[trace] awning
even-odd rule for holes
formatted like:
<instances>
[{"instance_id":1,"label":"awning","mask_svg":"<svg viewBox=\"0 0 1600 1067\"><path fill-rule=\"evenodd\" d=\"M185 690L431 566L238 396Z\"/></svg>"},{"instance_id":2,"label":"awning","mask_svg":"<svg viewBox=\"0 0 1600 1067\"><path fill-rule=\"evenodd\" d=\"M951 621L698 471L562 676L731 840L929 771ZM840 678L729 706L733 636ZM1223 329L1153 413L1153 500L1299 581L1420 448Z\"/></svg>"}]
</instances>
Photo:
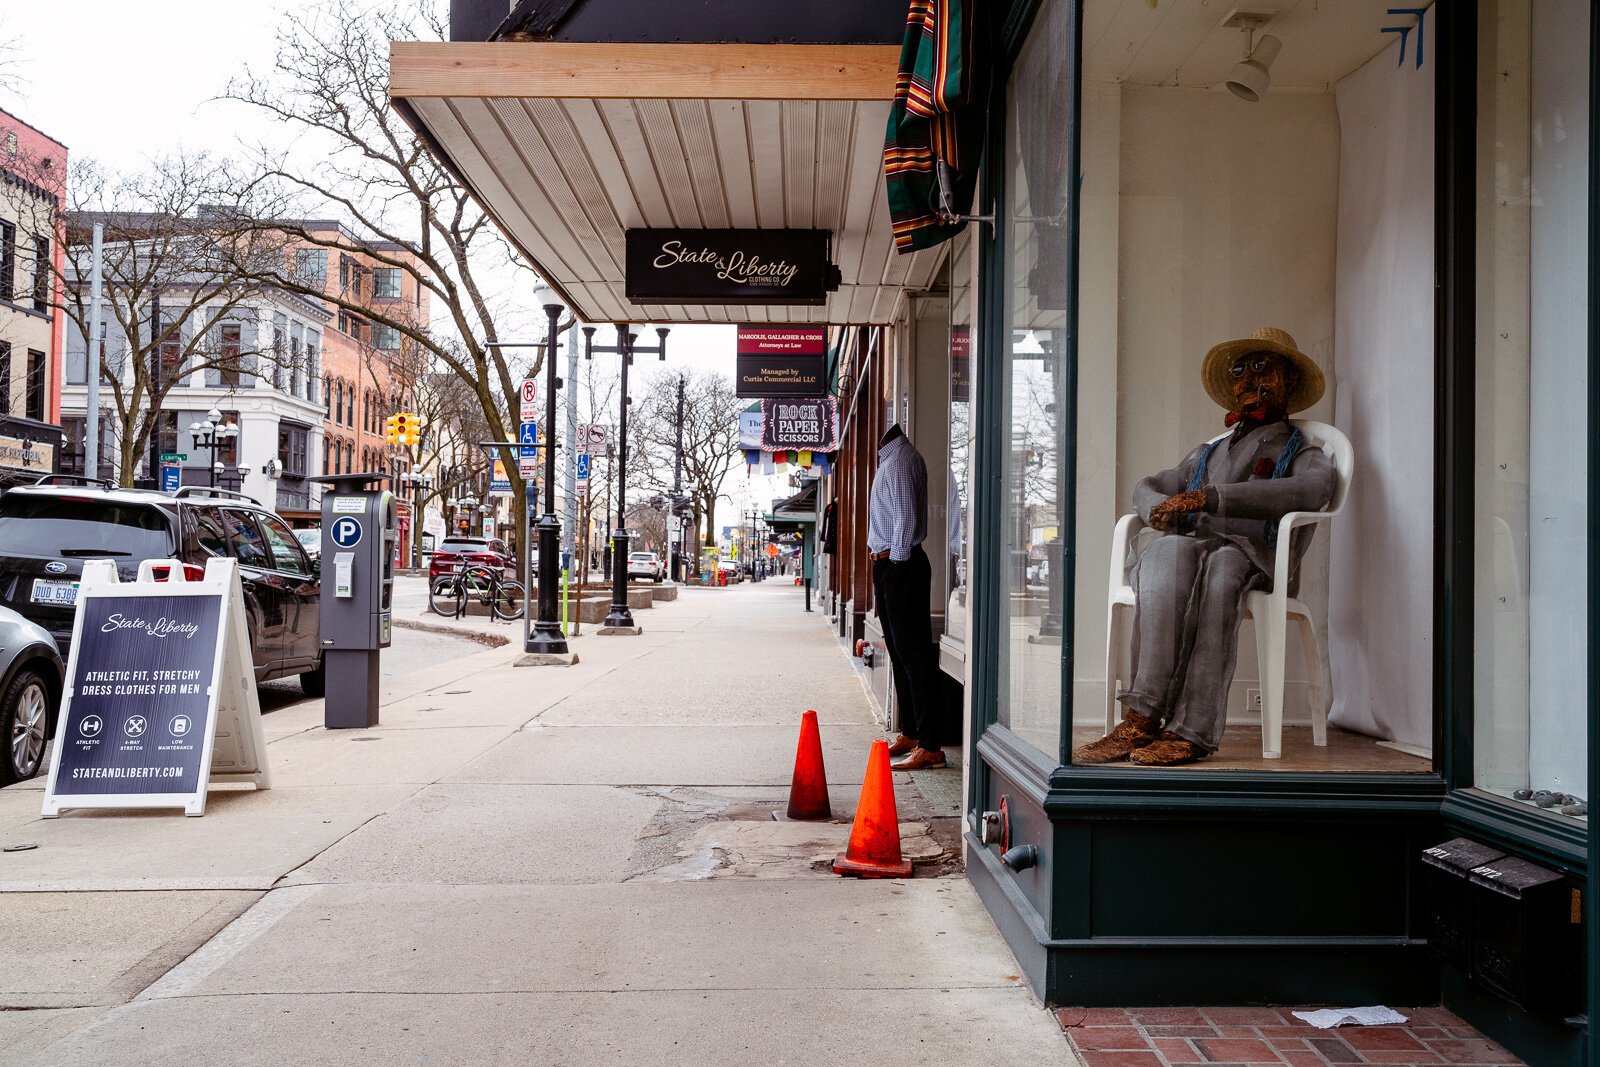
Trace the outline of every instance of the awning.
<instances>
[{"instance_id":1,"label":"awning","mask_svg":"<svg viewBox=\"0 0 1600 1067\"><path fill-rule=\"evenodd\" d=\"M391 53L391 99L402 114L469 189L511 241L585 321L887 324L902 289L930 286L940 251L895 256L882 175L882 146L895 84L898 48L879 45L492 43L394 43ZM623 296L624 232L641 227L828 229L843 282L823 306L747 305L634 305Z\"/></svg>"}]
</instances>

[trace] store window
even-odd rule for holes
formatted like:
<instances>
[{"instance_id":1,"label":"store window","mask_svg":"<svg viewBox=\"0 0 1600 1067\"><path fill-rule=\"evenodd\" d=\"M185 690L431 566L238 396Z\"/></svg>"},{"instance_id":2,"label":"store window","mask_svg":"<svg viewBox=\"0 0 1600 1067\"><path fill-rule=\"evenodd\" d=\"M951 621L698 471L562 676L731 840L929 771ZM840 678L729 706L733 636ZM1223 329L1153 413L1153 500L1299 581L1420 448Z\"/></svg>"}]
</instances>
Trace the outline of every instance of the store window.
<instances>
[{"instance_id":1,"label":"store window","mask_svg":"<svg viewBox=\"0 0 1600 1067\"><path fill-rule=\"evenodd\" d=\"M1048 706L1053 682L1071 713L1071 762L1147 769L1431 773L1434 729L1434 66L1431 26L1404 36L1384 29L1436 13L1383 16L1364 4L1284 7L1240 28L1222 24L1203 0L1144 5L1088 0L1083 7L1076 278L1067 279L1066 2L1043 6L1014 80L1006 159L1010 434L1008 458L1012 718ZM1053 738L1042 710L1024 736L1046 747ZM1337 513L1286 527L1285 515ZM1049 674L1059 632L1069 652Z\"/></svg>"},{"instance_id":2,"label":"store window","mask_svg":"<svg viewBox=\"0 0 1600 1067\"><path fill-rule=\"evenodd\" d=\"M1002 590L997 721L1053 758L1059 754L1063 716L1061 578L1064 382L1059 347L1065 321L1068 226L1064 225L1069 97L1064 76L1072 5L1066 0L1046 0L1010 75L1006 119L1004 267L1004 384L999 397L1004 506L997 543Z\"/></svg>"},{"instance_id":3,"label":"store window","mask_svg":"<svg viewBox=\"0 0 1600 1067\"><path fill-rule=\"evenodd\" d=\"M1588 678L1587 553L1592 530L1586 460L1592 425L1587 405L1590 349L1590 6L1580 0L1500 0L1479 13L1476 398L1474 671L1475 785L1495 793L1531 799L1538 793L1586 795ZM1554 799L1544 808L1559 819L1566 804Z\"/></svg>"},{"instance_id":4,"label":"store window","mask_svg":"<svg viewBox=\"0 0 1600 1067\"><path fill-rule=\"evenodd\" d=\"M953 241L947 262L950 318L949 333L949 507L945 534L950 565L949 590L946 612L946 636L965 643L969 634L970 618L968 610L970 466L972 451L971 391L972 387L972 325L975 320L974 254L971 232L963 232Z\"/></svg>"}]
</instances>

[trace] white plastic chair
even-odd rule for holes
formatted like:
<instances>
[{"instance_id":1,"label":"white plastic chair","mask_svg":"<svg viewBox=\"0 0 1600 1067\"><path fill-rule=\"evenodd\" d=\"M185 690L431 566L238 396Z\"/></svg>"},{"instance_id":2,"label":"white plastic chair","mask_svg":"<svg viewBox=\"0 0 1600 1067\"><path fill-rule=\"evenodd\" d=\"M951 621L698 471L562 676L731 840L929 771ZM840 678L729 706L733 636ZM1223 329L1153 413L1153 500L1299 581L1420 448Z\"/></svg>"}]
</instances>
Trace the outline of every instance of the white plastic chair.
<instances>
[{"instance_id":1,"label":"white plastic chair","mask_svg":"<svg viewBox=\"0 0 1600 1067\"><path fill-rule=\"evenodd\" d=\"M1337 476L1335 491L1326 511L1288 513L1279 521L1273 584L1269 590L1255 590L1246 595L1245 616L1254 622L1261 675L1262 758L1281 758L1287 622L1291 615L1297 622L1309 680L1313 743L1325 747L1328 710L1331 696L1327 656L1318 641L1310 611L1302 601L1288 596L1292 532L1295 527L1331 519L1342 511L1353 475L1353 449L1346 435L1330 424L1308 420L1290 420L1307 439L1307 447L1319 447L1333 462ZM1126 580L1126 563L1130 541L1144 525L1138 514L1122 515L1115 528L1110 561L1106 663L1107 731L1113 730L1121 717L1116 695L1123 678L1132 679L1131 643L1125 635L1135 604L1135 592Z\"/></svg>"}]
</instances>

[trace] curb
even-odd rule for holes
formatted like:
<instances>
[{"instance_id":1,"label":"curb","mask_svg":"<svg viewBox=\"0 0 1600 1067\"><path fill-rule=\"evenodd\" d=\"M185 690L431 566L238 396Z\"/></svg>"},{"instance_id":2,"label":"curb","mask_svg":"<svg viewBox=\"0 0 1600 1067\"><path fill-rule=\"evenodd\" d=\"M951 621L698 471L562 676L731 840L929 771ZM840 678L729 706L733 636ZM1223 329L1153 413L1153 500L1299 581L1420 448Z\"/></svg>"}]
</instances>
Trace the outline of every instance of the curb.
<instances>
[{"instance_id":1,"label":"curb","mask_svg":"<svg viewBox=\"0 0 1600 1067\"><path fill-rule=\"evenodd\" d=\"M499 648L511 643L508 637L436 624L399 618L391 618L392 625L399 628L461 638L475 642L490 648Z\"/></svg>"}]
</instances>

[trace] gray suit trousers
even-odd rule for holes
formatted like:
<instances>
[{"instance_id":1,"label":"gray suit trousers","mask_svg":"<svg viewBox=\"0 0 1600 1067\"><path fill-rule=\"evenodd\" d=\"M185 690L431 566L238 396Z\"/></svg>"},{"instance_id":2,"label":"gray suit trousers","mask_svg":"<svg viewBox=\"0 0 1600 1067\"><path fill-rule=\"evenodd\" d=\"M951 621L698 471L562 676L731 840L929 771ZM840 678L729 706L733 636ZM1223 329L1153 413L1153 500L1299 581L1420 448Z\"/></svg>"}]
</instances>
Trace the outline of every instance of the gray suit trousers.
<instances>
[{"instance_id":1,"label":"gray suit trousers","mask_svg":"<svg viewBox=\"0 0 1600 1067\"><path fill-rule=\"evenodd\" d=\"M1223 733L1228 693L1234 671L1245 595L1264 582L1265 576L1236 544L1223 538L1167 533L1151 542L1139 556L1129 577L1136 594L1133 658L1133 686L1117 694L1124 706L1163 723L1165 729L1211 753L1217 749Z\"/></svg>"}]
</instances>

